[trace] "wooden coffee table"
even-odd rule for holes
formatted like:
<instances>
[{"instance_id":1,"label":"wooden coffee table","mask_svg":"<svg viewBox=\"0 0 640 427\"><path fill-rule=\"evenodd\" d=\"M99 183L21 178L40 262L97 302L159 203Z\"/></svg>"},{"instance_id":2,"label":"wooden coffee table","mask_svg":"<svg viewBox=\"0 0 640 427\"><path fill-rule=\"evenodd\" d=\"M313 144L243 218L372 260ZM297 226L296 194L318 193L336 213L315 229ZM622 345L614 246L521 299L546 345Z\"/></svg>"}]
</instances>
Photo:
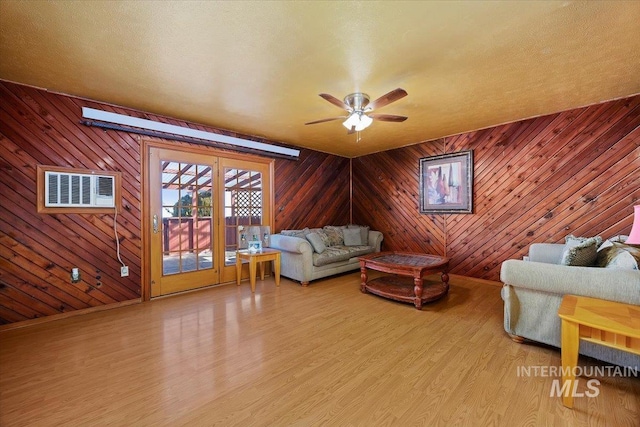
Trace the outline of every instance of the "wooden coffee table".
<instances>
[{"instance_id":1,"label":"wooden coffee table","mask_svg":"<svg viewBox=\"0 0 640 427\"><path fill-rule=\"evenodd\" d=\"M448 294L449 286L448 268L449 258L419 253L401 252L392 252L382 252L366 255L359 258L361 269L361 290L364 294L368 292L382 297L398 301L413 303L416 309L421 309L424 303L434 301ZM425 284L423 277L437 272L441 272L442 283ZM394 274L390 276L384 276L368 281L367 276L367 269Z\"/></svg>"}]
</instances>

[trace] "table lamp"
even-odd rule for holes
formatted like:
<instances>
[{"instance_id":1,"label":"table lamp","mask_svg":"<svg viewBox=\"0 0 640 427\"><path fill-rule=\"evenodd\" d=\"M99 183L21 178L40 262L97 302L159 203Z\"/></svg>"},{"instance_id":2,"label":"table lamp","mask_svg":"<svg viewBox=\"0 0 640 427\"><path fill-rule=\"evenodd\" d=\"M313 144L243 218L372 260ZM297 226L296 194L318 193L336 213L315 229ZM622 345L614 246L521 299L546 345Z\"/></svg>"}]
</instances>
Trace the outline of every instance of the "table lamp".
<instances>
[{"instance_id":1,"label":"table lamp","mask_svg":"<svg viewBox=\"0 0 640 427\"><path fill-rule=\"evenodd\" d=\"M625 243L629 244L640 245L640 205L636 205L634 208L634 220L632 228L630 234Z\"/></svg>"}]
</instances>

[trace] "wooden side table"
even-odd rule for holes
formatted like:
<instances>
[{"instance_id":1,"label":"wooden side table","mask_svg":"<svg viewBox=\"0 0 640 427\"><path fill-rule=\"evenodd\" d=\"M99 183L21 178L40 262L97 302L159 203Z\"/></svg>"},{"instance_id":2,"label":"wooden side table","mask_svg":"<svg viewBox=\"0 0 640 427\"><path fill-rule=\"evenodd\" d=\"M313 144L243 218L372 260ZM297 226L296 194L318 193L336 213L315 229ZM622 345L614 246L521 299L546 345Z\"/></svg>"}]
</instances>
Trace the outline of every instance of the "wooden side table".
<instances>
[{"instance_id":1,"label":"wooden side table","mask_svg":"<svg viewBox=\"0 0 640 427\"><path fill-rule=\"evenodd\" d=\"M579 342L581 340L598 344L640 355L640 306L633 305L598 299L571 295L565 295L558 312L562 322L561 339L562 379L564 386L569 380L569 392L563 396L563 405L569 408L573 408L573 397L572 393L575 379L575 369L578 360Z\"/></svg>"},{"instance_id":2,"label":"wooden side table","mask_svg":"<svg viewBox=\"0 0 640 427\"><path fill-rule=\"evenodd\" d=\"M269 261L273 261L274 267L275 283L279 288L280 282L280 270L281 252L275 249L265 248L260 252L256 252L252 253L247 250L236 251L236 264L237 284L239 287L241 280L242 260L248 261L249 265L249 274L251 287L251 291L255 293L256 279L256 265L260 262L260 270L261 280L264 280L264 275L265 269L262 262Z\"/></svg>"}]
</instances>

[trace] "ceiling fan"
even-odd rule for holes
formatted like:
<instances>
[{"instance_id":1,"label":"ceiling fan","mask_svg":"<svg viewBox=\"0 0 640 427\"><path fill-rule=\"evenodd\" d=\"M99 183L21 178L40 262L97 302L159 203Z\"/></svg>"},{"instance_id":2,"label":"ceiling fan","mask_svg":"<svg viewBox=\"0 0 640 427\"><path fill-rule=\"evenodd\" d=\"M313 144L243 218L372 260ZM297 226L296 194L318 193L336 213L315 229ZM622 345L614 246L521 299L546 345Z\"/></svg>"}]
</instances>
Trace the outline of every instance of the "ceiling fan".
<instances>
[{"instance_id":1,"label":"ceiling fan","mask_svg":"<svg viewBox=\"0 0 640 427\"><path fill-rule=\"evenodd\" d=\"M331 103L346 110L349 114L346 116L341 116L313 121L304 124L308 125L344 119L343 125L348 129L348 133L359 132L366 128L375 120L393 122L404 122L408 117L404 116L384 114L370 114L374 109L378 109L407 96L407 92L403 89L397 88L380 97L372 102L367 94L358 92L347 95L342 102L332 95L321 93L319 96Z\"/></svg>"}]
</instances>

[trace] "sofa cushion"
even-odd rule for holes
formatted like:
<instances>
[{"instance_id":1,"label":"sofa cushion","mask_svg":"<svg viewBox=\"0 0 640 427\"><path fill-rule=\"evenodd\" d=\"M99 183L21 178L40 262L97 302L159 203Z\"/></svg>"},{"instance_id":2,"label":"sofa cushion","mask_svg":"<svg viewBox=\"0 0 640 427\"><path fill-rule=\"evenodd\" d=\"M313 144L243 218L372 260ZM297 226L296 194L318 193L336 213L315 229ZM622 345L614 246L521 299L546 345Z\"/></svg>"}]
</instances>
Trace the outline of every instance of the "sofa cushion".
<instances>
[{"instance_id":1,"label":"sofa cushion","mask_svg":"<svg viewBox=\"0 0 640 427\"><path fill-rule=\"evenodd\" d=\"M315 232L306 235L306 238L310 243L314 249L315 252L319 254L324 253L327 248L323 240L319 234Z\"/></svg>"},{"instance_id":2,"label":"sofa cushion","mask_svg":"<svg viewBox=\"0 0 640 427\"><path fill-rule=\"evenodd\" d=\"M283 230L279 233L285 236L297 237L301 238L305 238L306 234L310 232L308 228L304 228L303 230Z\"/></svg>"},{"instance_id":3,"label":"sofa cushion","mask_svg":"<svg viewBox=\"0 0 640 427\"><path fill-rule=\"evenodd\" d=\"M361 233L360 229L343 229L344 239L344 246L359 246L363 244L362 239Z\"/></svg>"},{"instance_id":4,"label":"sofa cushion","mask_svg":"<svg viewBox=\"0 0 640 427\"><path fill-rule=\"evenodd\" d=\"M311 228L313 229L309 229L308 233L317 233L321 238L325 246L329 247L330 246L330 241L328 236L322 228Z\"/></svg>"},{"instance_id":5,"label":"sofa cushion","mask_svg":"<svg viewBox=\"0 0 640 427\"><path fill-rule=\"evenodd\" d=\"M323 229L329 240L329 246L339 246L344 245L343 227L334 226L325 226Z\"/></svg>"},{"instance_id":6,"label":"sofa cushion","mask_svg":"<svg viewBox=\"0 0 640 427\"><path fill-rule=\"evenodd\" d=\"M346 227L349 229L359 229L361 233L362 243L363 245L367 245L369 244L368 240L369 226L363 226L351 224Z\"/></svg>"},{"instance_id":7,"label":"sofa cushion","mask_svg":"<svg viewBox=\"0 0 640 427\"><path fill-rule=\"evenodd\" d=\"M605 246L606 242L602 246L597 255L596 266L605 268L616 269L621 269L638 270L640 265L640 245L628 245L617 242L609 242L610 245Z\"/></svg>"},{"instance_id":8,"label":"sofa cushion","mask_svg":"<svg viewBox=\"0 0 640 427\"><path fill-rule=\"evenodd\" d=\"M596 260L598 246L601 244L602 240L599 236L589 238L577 237L570 235L566 237L565 247L561 261L561 265L574 266L593 266Z\"/></svg>"},{"instance_id":9,"label":"sofa cushion","mask_svg":"<svg viewBox=\"0 0 640 427\"><path fill-rule=\"evenodd\" d=\"M313 261L313 265L318 267L341 261L349 260L349 259L367 254L373 252L374 248L370 246L360 245L362 246L339 246L327 247L323 253L315 253L312 255Z\"/></svg>"}]
</instances>

